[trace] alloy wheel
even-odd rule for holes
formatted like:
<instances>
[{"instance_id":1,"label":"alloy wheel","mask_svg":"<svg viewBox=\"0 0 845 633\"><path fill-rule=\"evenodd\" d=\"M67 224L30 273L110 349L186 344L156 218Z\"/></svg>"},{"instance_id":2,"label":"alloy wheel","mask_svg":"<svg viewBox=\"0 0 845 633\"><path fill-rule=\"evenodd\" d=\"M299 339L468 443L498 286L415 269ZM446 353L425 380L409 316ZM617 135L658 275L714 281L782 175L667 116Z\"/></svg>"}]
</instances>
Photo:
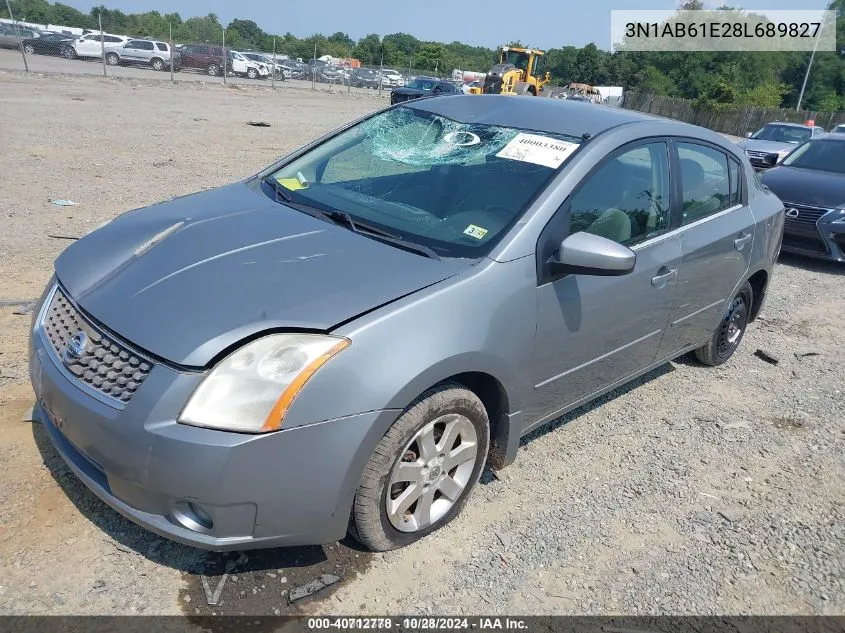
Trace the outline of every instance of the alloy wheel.
<instances>
[{"instance_id":1,"label":"alloy wheel","mask_svg":"<svg viewBox=\"0 0 845 633\"><path fill-rule=\"evenodd\" d=\"M460 498L469 483L478 458L478 440L475 428L468 418L459 414L446 414L428 423L417 432L405 448L392 470L385 500L387 515L393 527L402 532L414 532L427 528L445 515Z\"/></svg>"}]
</instances>

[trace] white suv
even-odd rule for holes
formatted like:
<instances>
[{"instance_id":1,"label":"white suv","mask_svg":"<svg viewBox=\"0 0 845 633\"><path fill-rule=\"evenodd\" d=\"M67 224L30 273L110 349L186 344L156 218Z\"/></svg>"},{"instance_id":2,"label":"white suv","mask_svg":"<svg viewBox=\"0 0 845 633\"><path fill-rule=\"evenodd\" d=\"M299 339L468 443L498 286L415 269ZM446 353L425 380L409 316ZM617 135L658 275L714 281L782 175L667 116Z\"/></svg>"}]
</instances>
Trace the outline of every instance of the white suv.
<instances>
[{"instance_id":1,"label":"white suv","mask_svg":"<svg viewBox=\"0 0 845 633\"><path fill-rule=\"evenodd\" d=\"M158 41L144 40L130 40L124 45L114 48L106 53L106 61L109 65L130 64L150 65L154 70L161 71L168 69L170 64L171 52L167 43Z\"/></svg>"},{"instance_id":2,"label":"white suv","mask_svg":"<svg viewBox=\"0 0 845 633\"><path fill-rule=\"evenodd\" d=\"M231 51L230 62L231 66L230 70L236 75L243 76L253 79L259 78L263 79L269 76L270 72L268 64L254 61L246 58L241 52Z\"/></svg>"},{"instance_id":3,"label":"white suv","mask_svg":"<svg viewBox=\"0 0 845 633\"><path fill-rule=\"evenodd\" d=\"M398 71L391 69L384 69L381 71L383 87L405 87L405 79Z\"/></svg>"},{"instance_id":4,"label":"white suv","mask_svg":"<svg viewBox=\"0 0 845 633\"><path fill-rule=\"evenodd\" d=\"M72 45L64 48L63 52L65 56L71 58L75 57L86 58L101 58L103 53L103 45L106 51L123 46L131 39L127 37L109 34L103 34L103 44L101 45L100 33L89 33L74 41Z\"/></svg>"}]
</instances>

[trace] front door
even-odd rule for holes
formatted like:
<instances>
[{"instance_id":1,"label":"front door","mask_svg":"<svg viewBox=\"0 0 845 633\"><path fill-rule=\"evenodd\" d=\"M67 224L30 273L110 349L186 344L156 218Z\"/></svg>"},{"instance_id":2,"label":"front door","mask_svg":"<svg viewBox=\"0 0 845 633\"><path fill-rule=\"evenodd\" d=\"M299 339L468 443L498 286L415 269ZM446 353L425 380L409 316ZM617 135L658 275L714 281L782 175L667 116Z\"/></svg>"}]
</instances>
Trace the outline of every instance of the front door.
<instances>
[{"instance_id":1,"label":"front door","mask_svg":"<svg viewBox=\"0 0 845 633\"><path fill-rule=\"evenodd\" d=\"M666 334L660 347L659 356L665 358L706 341L715 331L737 286L745 277L749 267L754 235L754 217L748 204L742 168L738 162L716 147L694 142L676 142L681 182L683 208L679 235L683 254L675 300Z\"/></svg>"},{"instance_id":2,"label":"front door","mask_svg":"<svg viewBox=\"0 0 845 633\"><path fill-rule=\"evenodd\" d=\"M549 416L647 367L654 361L673 303L681 259L681 245L676 233L671 233L668 141L655 141L624 147L612 154L584 180L558 213L563 215L552 220L541 238L557 243L569 234L579 231L597 234L630 247L637 255L634 271L624 276L607 277L572 274L559 279L546 281L541 277L537 292L537 326L532 379L535 394L526 411L527 424Z\"/></svg>"}]
</instances>

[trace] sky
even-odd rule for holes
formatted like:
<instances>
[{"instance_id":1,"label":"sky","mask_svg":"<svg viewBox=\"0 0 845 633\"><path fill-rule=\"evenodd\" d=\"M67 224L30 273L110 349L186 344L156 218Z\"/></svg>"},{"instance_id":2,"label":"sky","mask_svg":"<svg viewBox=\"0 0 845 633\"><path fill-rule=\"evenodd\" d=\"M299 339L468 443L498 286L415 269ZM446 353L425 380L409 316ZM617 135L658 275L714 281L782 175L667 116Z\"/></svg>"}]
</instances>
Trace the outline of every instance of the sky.
<instances>
[{"instance_id":1,"label":"sky","mask_svg":"<svg viewBox=\"0 0 845 633\"><path fill-rule=\"evenodd\" d=\"M237 18L254 20L267 33L282 34L289 32L300 38L317 33L328 35L338 31L347 33L356 40L370 33L386 34L404 31L422 40L456 41L493 48L515 40L537 48L557 48L567 45L580 47L592 42L601 48L610 50L610 11L614 9L675 9L678 5L677 0L536 0L524 3L510 0L354 0L285 1L271 0L129 0L62 0L67 4L87 13L94 6L102 5L128 13L137 13L154 10L164 13L178 11L183 19L214 12L224 25ZM829 0L705 0L705 6L712 7L728 4L746 9L786 10L791 9L824 9Z\"/></svg>"}]
</instances>

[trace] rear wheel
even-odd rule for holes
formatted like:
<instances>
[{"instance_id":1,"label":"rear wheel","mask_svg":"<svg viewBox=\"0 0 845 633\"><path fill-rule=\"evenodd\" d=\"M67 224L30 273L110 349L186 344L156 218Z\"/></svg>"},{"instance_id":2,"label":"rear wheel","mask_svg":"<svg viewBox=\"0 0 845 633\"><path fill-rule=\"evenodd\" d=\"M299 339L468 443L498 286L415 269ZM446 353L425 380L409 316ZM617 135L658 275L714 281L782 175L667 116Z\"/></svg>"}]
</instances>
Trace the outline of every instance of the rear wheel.
<instances>
[{"instance_id":1,"label":"rear wheel","mask_svg":"<svg viewBox=\"0 0 845 633\"><path fill-rule=\"evenodd\" d=\"M65 58L71 60L77 57L75 49L70 46L66 46L61 49L61 55Z\"/></svg>"},{"instance_id":2,"label":"rear wheel","mask_svg":"<svg viewBox=\"0 0 845 633\"><path fill-rule=\"evenodd\" d=\"M35 53L35 49L33 44L29 43L28 43L24 45L24 49L25 53L31 55Z\"/></svg>"},{"instance_id":3,"label":"rear wheel","mask_svg":"<svg viewBox=\"0 0 845 633\"><path fill-rule=\"evenodd\" d=\"M118 65L120 62L119 56L115 53L108 53L106 56L106 60L107 64L114 66Z\"/></svg>"},{"instance_id":4,"label":"rear wheel","mask_svg":"<svg viewBox=\"0 0 845 633\"><path fill-rule=\"evenodd\" d=\"M706 344L695 350L696 356L700 362L710 366L717 366L722 364L730 358L738 348L748 325L753 298L753 289L747 281L729 304L727 310L712 337Z\"/></svg>"},{"instance_id":5,"label":"rear wheel","mask_svg":"<svg viewBox=\"0 0 845 633\"><path fill-rule=\"evenodd\" d=\"M489 442L489 425L486 410L477 396L459 384L452 383L433 388L418 398L388 430L376 447L365 468L359 488L355 496L349 531L360 542L371 550L384 551L408 545L447 524L461 511L484 466Z\"/></svg>"},{"instance_id":6,"label":"rear wheel","mask_svg":"<svg viewBox=\"0 0 845 633\"><path fill-rule=\"evenodd\" d=\"M207 73L212 76L216 76L220 73L218 64L210 64L207 68Z\"/></svg>"},{"instance_id":7,"label":"rear wheel","mask_svg":"<svg viewBox=\"0 0 845 633\"><path fill-rule=\"evenodd\" d=\"M165 65L163 60L158 58L156 58L151 61L151 65L154 70L157 71L162 71L165 69Z\"/></svg>"}]
</instances>

